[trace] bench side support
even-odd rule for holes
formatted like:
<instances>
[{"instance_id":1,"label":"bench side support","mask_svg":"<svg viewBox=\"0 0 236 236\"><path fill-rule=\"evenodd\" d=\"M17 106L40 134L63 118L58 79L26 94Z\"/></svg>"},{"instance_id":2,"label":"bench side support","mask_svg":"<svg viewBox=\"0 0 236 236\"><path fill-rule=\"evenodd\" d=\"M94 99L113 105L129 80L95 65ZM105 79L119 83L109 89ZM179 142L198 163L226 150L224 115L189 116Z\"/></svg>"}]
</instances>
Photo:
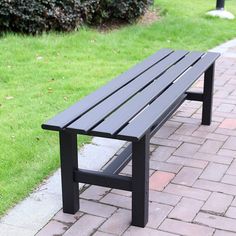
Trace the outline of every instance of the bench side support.
<instances>
[{"instance_id":1,"label":"bench side support","mask_svg":"<svg viewBox=\"0 0 236 236\"><path fill-rule=\"evenodd\" d=\"M66 213L72 214L76 213L79 209L79 190L78 183L75 182L73 176L74 170L78 170L78 166L77 143L77 135L75 134L70 133L62 131L61 130L59 135L60 139L60 150L61 168L62 190L63 208L63 212Z\"/></svg>"},{"instance_id":2,"label":"bench side support","mask_svg":"<svg viewBox=\"0 0 236 236\"><path fill-rule=\"evenodd\" d=\"M149 135L146 134L140 141L132 143L132 225L141 227L145 227L148 221L148 215L149 181Z\"/></svg>"},{"instance_id":3,"label":"bench side support","mask_svg":"<svg viewBox=\"0 0 236 236\"><path fill-rule=\"evenodd\" d=\"M204 83L203 94L203 98L202 117L202 125L209 125L211 124L212 114L213 93L214 81L214 73L215 63L213 63L207 70L204 75Z\"/></svg>"}]
</instances>

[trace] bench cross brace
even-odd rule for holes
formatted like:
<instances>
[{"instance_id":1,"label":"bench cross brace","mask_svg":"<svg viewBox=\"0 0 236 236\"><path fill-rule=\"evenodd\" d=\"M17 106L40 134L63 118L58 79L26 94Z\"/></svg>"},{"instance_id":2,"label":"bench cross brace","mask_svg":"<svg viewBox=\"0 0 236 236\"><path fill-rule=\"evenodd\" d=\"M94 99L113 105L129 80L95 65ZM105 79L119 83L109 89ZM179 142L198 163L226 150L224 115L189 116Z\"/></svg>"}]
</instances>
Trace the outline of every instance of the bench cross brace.
<instances>
[{"instance_id":1,"label":"bench cross brace","mask_svg":"<svg viewBox=\"0 0 236 236\"><path fill-rule=\"evenodd\" d=\"M74 171L74 181L77 182L83 183L96 185L99 186L107 187L124 190L128 191L132 191L132 182L130 177L123 176L111 174L108 174L96 171L84 170L80 169L76 171Z\"/></svg>"}]
</instances>

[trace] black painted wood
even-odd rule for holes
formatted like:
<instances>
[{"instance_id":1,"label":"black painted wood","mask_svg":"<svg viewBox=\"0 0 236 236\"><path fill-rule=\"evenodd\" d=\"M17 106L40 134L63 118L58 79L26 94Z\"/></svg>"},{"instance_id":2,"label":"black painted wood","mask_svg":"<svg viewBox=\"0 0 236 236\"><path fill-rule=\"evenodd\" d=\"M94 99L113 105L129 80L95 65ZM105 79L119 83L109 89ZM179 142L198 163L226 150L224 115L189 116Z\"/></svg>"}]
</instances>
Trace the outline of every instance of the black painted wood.
<instances>
[{"instance_id":1,"label":"black painted wood","mask_svg":"<svg viewBox=\"0 0 236 236\"><path fill-rule=\"evenodd\" d=\"M157 52L149 57L114 79L110 82L104 86L97 90L62 112L57 115L43 124L41 128L45 129L58 131L64 128L69 124L76 120L79 117L102 101L134 79L141 74L157 63L161 61L174 51L173 50L167 49L162 49Z\"/></svg>"},{"instance_id":2,"label":"black painted wood","mask_svg":"<svg viewBox=\"0 0 236 236\"><path fill-rule=\"evenodd\" d=\"M166 112L172 104L174 104L176 100L182 96L187 90L212 64L217 59L219 55L214 53L208 53L203 57L192 67L184 74L171 86L163 93L138 116L133 120L123 129L116 135L119 137L127 137L139 140L150 128L150 126L153 126L156 121L162 116L162 114Z\"/></svg>"},{"instance_id":3,"label":"black painted wood","mask_svg":"<svg viewBox=\"0 0 236 236\"><path fill-rule=\"evenodd\" d=\"M112 161L103 171L104 173L109 174L119 174L128 163L131 160L132 156L132 144L130 144Z\"/></svg>"},{"instance_id":4,"label":"black painted wood","mask_svg":"<svg viewBox=\"0 0 236 236\"><path fill-rule=\"evenodd\" d=\"M148 210L149 188L149 135L148 133L142 137L139 142L133 142L132 151L132 225L141 227L145 227L148 220Z\"/></svg>"},{"instance_id":5,"label":"black painted wood","mask_svg":"<svg viewBox=\"0 0 236 236\"><path fill-rule=\"evenodd\" d=\"M199 101L203 101L203 93L197 92L186 92L187 95L186 100Z\"/></svg>"},{"instance_id":6,"label":"black painted wood","mask_svg":"<svg viewBox=\"0 0 236 236\"><path fill-rule=\"evenodd\" d=\"M200 52L174 51L166 49L158 52L134 67L111 82L68 109L58 115L48 122L42 125L45 129L59 130L65 129L76 133L127 140L132 141L140 139L143 134L165 113L170 109L172 105L183 93L187 93L186 99L190 99L198 101L204 97L196 93L188 93L187 90L211 65L217 58L220 55L216 53L207 53L204 55ZM162 101L167 105L162 110L163 106ZM152 114L152 110L157 110L153 113ZM158 117L156 115L158 110Z\"/></svg>"},{"instance_id":7,"label":"black painted wood","mask_svg":"<svg viewBox=\"0 0 236 236\"><path fill-rule=\"evenodd\" d=\"M124 190L128 191L132 191L132 178L126 176L112 175L101 172L88 170L77 169L79 170L74 170L74 181L77 182L83 183L112 188Z\"/></svg>"},{"instance_id":8,"label":"black painted wood","mask_svg":"<svg viewBox=\"0 0 236 236\"><path fill-rule=\"evenodd\" d=\"M183 51L176 51L171 54L142 74L125 86L113 94L108 98L89 111L81 117L67 127L67 129L74 130L82 133L86 133L120 106L123 104L134 95L141 90L169 68L175 63L185 56L189 52Z\"/></svg>"},{"instance_id":9,"label":"black painted wood","mask_svg":"<svg viewBox=\"0 0 236 236\"><path fill-rule=\"evenodd\" d=\"M212 112L213 94L214 75L214 71L215 63L213 63L204 74L204 81L203 98L202 117L202 124L205 125L210 125L212 117Z\"/></svg>"},{"instance_id":10,"label":"black painted wood","mask_svg":"<svg viewBox=\"0 0 236 236\"><path fill-rule=\"evenodd\" d=\"M63 208L63 212L73 214L77 212L79 208L79 191L78 184L74 182L73 175L73 170L78 168L77 142L77 135L62 131L60 133L59 131L60 144L60 148L61 170L62 192Z\"/></svg>"},{"instance_id":11,"label":"black painted wood","mask_svg":"<svg viewBox=\"0 0 236 236\"><path fill-rule=\"evenodd\" d=\"M109 134L113 135L131 119L146 106L156 98L176 79L192 65L204 54L197 52L192 52L185 57L180 61L175 64L168 70L163 74L156 80L127 102L127 103L120 107L99 125L92 130L92 133L95 135L100 132Z\"/></svg>"}]
</instances>

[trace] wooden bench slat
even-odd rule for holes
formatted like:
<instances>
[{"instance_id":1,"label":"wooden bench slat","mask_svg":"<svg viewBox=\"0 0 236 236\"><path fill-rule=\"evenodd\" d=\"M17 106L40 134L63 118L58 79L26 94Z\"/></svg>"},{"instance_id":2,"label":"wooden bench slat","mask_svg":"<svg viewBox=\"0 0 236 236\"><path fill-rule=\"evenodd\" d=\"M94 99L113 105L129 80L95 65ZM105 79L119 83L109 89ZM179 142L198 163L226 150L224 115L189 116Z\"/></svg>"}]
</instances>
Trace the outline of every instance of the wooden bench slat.
<instances>
[{"instance_id":1,"label":"wooden bench slat","mask_svg":"<svg viewBox=\"0 0 236 236\"><path fill-rule=\"evenodd\" d=\"M87 96L80 101L60 113L54 117L43 124L41 128L52 130L60 130L64 128L71 123L77 118L83 114L87 111L92 108L115 92L123 86L128 83L141 74L160 61L173 52L173 50L169 49L162 49L157 52L117 77L110 82L105 85L91 94Z\"/></svg>"},{"instance_id":2,"label":"wooden bench slat","mask_svg":"<svg viewBox=\"0 0 236 236\"><path fill-rule=\"evenodd\" d=\"M164 113L174 104L176 100L182 96L185 92L210 66L220 55L217 53L208 53L205 55L191 68L178 80L172 85L163 93L145 110L138 116L128 124L125 128L121 130L117 136L117 138L122 138L127 137L127 139L139 140L151 127L155 125L155 124L162 115Z\"/></svg>"},{"instance_id":3,"label":"wooden bench slat","mask_svg":"<svg viewBox=\"0 0 236 236\"><path fill-rule=\"evenodd\" d=\"M114 112L109 116L100 124L91 131L94 135L98 133L105 133L111 135L113 135L121 128L131 119L137 114L149 103L159 95L170 84L185 71L199 59L203 54L202 52L192 52L186 56L180 61L174 65L163 74L156 80L143 90Z\"/></svg>"},{"instance_id":4,"label":"wooden bench slat","mask_svg":"<svg viewBox=\"0 0 236 236\"><path fill-rule=\"evenodd\" d=\"M176 51L168 56L145 72L143 73L135 79L112 95L90 110L81 117L67 127L69 129L75 129L80 132L86 133L105 118L112 112L124 103L139 91L154 80L174 64L184 57L188 52L180 50L181 51Z\"/></svg>"}]
</instances>

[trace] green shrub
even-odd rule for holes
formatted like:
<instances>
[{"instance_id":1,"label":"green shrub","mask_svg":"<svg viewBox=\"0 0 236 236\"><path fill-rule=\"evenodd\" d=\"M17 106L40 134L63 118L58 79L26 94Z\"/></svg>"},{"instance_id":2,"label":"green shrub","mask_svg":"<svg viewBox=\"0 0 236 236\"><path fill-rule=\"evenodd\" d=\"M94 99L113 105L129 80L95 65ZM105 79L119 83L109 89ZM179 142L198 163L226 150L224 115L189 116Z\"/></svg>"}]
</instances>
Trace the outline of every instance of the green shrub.
<instances>
[{"instance_id":1,"label":"green shrub","mask_svg":"<svg viewBox=\"0 0 236 236\"><path fill-rule=\"evenodd\" d=\"M43 31L55 30L56 31L69 31L75 29L80 21L79 6L78 2L73 0L0 0L0 31L10 31L33 34L40 33Z\"/></svg>"},{"instance_id":2,"label":"green shrub","mask_svg":"<svg viewBox=\"0 0 236 236\"><path fill-rule=\"evenodd\" d=\"M23 33L36 34L46 31L54 30L55 31L70 31L76 29L82 22L88 24L94 25L113 20L119 21L132 22L144 13L150 0L80 0L7 0L0 0L0 32L6 31L10 31Z\"/></svg>"},{"instance_id":3,"label":"green shrub","mask_svg":"<svg viewBox=\"0 0 236 236\"><path fill-rule=\"evenodd\" d=\"M127 22L131 23L132 22L136 20L139 16L143 15L147 7L151 0L97 0L84 0L86 1L82 1L82 12L83 18L85 23L94 25L98 24L112 20Z\"/></svg>"}]
</instances>

